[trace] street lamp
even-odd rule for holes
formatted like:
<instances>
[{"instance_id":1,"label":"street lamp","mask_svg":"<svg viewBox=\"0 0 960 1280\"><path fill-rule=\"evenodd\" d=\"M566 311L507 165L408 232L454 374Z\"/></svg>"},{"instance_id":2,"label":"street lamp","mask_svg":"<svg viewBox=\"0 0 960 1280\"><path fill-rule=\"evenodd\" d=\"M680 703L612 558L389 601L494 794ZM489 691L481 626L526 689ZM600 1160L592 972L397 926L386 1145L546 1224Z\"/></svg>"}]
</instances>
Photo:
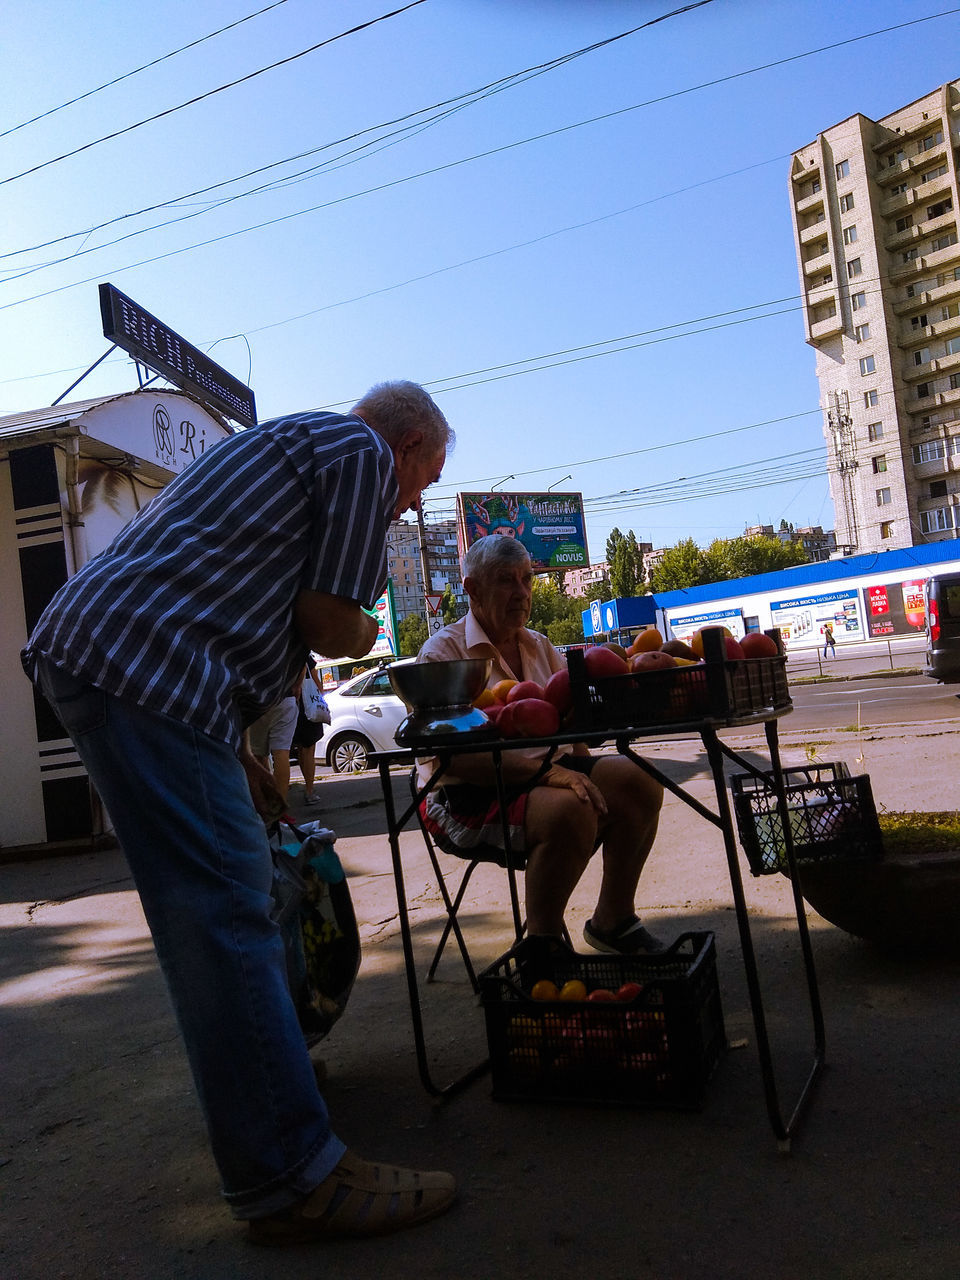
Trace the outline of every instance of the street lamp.
<instances>
[{"instance_id":1,"label":"street lamp","mask_svg":"<svg viewBox=\"0 0 960 1280\"><path fill-rule=\"evenodd\" d=\"M490 492L494 491L498 485L505 483L509 480L515 479L516 477L513 473L499 480L490 486Z\"/></svg>"},{"instance_id":2,"label":"street lamp","mask_svg":"<svg viewBox=\"0 0 960 1280\"><path fill-rule=\"evenodd\" d=\"M572 479L572 473L563 477L549 486L548 485L547 492L553 491L552 490L555 486L560 484L567 480Z\"/></svg>"}]
</instances>

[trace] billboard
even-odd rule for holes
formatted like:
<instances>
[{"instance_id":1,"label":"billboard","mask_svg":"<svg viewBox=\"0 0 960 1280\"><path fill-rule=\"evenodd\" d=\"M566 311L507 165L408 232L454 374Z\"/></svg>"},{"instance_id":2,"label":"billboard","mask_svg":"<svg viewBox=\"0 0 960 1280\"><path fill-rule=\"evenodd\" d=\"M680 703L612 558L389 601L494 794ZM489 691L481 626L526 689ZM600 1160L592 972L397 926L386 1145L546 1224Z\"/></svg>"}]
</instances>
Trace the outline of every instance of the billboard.
<instances>
[{"instance_id":1,"label":"billboard","mask_svg":"<svg viewBox=\"0 0 960 1280\"><path fill-rule=\"evenodd\" d=\"M457 498L458 543L461 559L473 543L485 536L496 535L515 538L523 544L530 555L534 572L589 567L582 494L578 493L488 493L458 493Z\"/></svg>"},{"instance_id":2,"label":"billboard","mask_svg":"<svg viewBox=\"0 0 960 1280\"><path fill-rule=\"evenodd\" d=\"M847 640L864 639L856 589L850 589L770 602L772 626L779 628L785 642L806 640L815 644L823 644L823 627L828 622L832 625L837 643Z\"/></svg>"},{"instance_id":3,"label":"billboard","mask_svg":"<svg viewBox=\"0 0 960 1280\"><path fill-rule=\"evenodd\" d=\"M323 688L327 690L334 689L340 681L360 672L370 664L372 659L389 659L397 655L397 621L393 593L392 580L388 579L386 589L372 607L377 612L378 626L378 635L371 649L363 658L357 659L342 656L333 658L315 654L321 672Z\"/></svg>"},{"instance_id":4,"label":"billboard","mask_svg":"<svg viewBox=\"0 0 960 1280\"><path fill-rule=\"evenodd\" d=\"M924 578L907 581L871 585L861 589L863 597L869 634L871 638L910 634L925 630Z\"/></svg>"}]
</instances>

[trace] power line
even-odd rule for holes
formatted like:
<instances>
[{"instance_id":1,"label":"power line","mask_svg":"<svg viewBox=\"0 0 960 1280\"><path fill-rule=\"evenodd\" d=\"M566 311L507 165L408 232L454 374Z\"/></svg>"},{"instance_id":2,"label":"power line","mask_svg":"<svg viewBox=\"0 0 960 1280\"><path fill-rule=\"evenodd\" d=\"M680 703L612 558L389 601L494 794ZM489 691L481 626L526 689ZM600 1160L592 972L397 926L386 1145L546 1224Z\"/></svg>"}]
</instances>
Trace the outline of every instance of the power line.
<instances>
[{"instance_id":1,"label":"power line","mask_svg":"<svg viewBox=\"0 0 960 1280\"><path fill-rule=\"evenodd\" d=\"M270 219L161 254L113 269L111 274L155 263L197 249L210 246L253 231L260 230L372 194L376 194L421 178L431 176L484 159L592 124L599 123L625 114L706 88L712 87L766 70L771 69L821 53L938 18L960 13L959 8L946 11L874 31L738 72L623 108L523 139L387 182L370 188ZM4 305L13 306L47 297L90 282L98 277L89 277ZM62 265L75 255L69 255L42 266ZM686 10L677 10L653 21L660 21ZM144 230L155 230L170 223L163 223ZM705 4L711 0L699 0ZM96 249L109 247L105 244ZM21 274L30 274L32 269Z\"/></svg>"},{"instance_id":2,"label":"power line","mask_svg":"<svg viewBox=\"0 0 960 1280\"><path fill-rule=\"evenodd\" d=\"M0 180L0 185L5 185L44 169L61 161L86 151L107 141L117 138L197 103L299 59L337 41L360 32L399 15L425 2L425 0L410 0L409 4L348 29L307 48L267 66L262 67L246 75L156 114L84 144L67 152L33 166L19 173Z\"/></svg>"},{"instance_id":3,"label":"power line","mask_svg":"<svg viewBox=\"0 0 960 1280\"><path fill-rule=\"evenodd\" d=\"M274 2L257 11L239 19L148 62L31 118L0 132L0 138L6 137L26 127L93 96L98 93L136 75L243 24L287 2L287 0L274 0Z\"/></svg>"}]
</instances>

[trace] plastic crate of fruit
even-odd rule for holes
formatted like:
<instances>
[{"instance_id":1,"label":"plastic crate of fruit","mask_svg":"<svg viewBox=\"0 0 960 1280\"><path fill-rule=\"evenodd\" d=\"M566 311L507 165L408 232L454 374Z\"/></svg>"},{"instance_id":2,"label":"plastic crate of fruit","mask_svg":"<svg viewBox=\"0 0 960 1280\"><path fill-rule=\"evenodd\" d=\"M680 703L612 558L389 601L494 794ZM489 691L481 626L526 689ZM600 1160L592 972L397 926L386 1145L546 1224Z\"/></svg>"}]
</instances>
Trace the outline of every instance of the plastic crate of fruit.
<instances>
[{"instance_id":1,"label":"plastic crate of fruit","mask_svg":"<svg viewBox=\"0 0 960 1280\"><path fill-rule=\"evenodd\" d=\"M579 955L558 940L524 939L480 975L481 999L485 1013L494 1098L506 1101L524 1100L640 1106L699 1107L726 1044L717 973L713 933L684 933L666 952L645 957Z\"/></svg>"},{"instance_id":2,"label":"plastic crate of fruit","mask_svg":"<svg viewBox=\"0 0 960 1280\"><path fill-rule=\"evenodd\" d=\"M851 776L844 763L827 763L823 765L783 769L783 776L789 824L797 865L831 861L879 861L884 851L869 776ZM730 779L740 840L754 875L788 871L783 824L773 786L773 774L768 772L759 777L749 774L736 774Z\"/></svg>"},{"instance_id":3,"label":"plastic crate of fruit","mask_svg":"<svg viewBox=\"0 0 960 1280\"><path fill-rule=\"evenodd\" d=\"M567 656L572 700L572 720L576 727L584 730L698 723L727 724L746 723L790 711L792 705L785 671L786 663L776 632L769 637L774 652L768 656L748 657L728 656L727 637L719 627L702 629L703 660L636 666L626 674L592 675L590 654L572 650Z\"/></svg>"}]
</instances>

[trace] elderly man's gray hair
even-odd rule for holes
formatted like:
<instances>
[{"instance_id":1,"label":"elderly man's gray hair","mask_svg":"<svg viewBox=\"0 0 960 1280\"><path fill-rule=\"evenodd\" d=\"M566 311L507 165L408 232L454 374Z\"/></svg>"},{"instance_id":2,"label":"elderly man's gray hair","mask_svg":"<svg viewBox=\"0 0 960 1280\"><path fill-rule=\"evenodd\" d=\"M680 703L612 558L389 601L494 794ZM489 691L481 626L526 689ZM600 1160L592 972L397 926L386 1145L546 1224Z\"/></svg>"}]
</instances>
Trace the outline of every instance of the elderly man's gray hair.
<instances>
[{"instance_id":1,"label":"elderly man's gray hair","mask_svg":"<svg viewBox=\"0 0 960 1280\"><path fill-rule=\"evenodd\" d=\"M463 560L462 565L463 577L487 579L501 566L530 565L530 556L523 543L510 537L489 534L472 543Z\"/></svg>"},{"instance_id":2,"label":"elderly man's gray hair","mask_svg":"<svg viewBox=\"0 0 960 1280\"><path fill-rule=\"evenodd\" d=\"M352 410L392 446L397 444L406 430L415 427L422 430L428 450L437 453L442 449L451 450L455 442L455 435L442 412L429 394L420 385L407 381L392 381L378 384L368 390Z\"/></svg>"}]
</instances>

